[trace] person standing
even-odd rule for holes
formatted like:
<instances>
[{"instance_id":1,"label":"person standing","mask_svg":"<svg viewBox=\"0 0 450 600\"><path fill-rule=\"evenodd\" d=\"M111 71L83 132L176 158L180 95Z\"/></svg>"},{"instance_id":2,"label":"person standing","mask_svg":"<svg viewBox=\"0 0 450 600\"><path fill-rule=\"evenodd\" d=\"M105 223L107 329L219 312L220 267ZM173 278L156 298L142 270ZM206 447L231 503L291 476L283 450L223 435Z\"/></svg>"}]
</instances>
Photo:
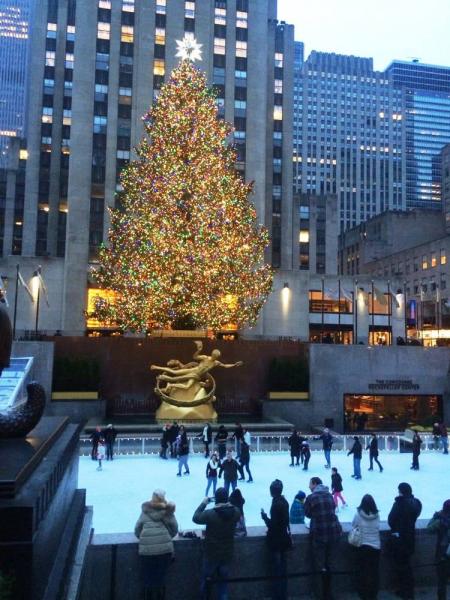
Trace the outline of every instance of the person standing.
<instances>
[{"instance_id":1,"label":"person standing","mask_svg":"<svg viewBox=\"0 0 450 600\"><path fill-rule=\"evenodd\" d=\"M172 425L170 427L169 441L171 458L176 458L177 454L176 443L179 432L179 427L176 421L173 421Z\"/></svg>"},{"instance_id":2,"label":"person standing","mask_svg":"<svg viewBox=\"0 0 450 600\"><path fill-rule=\"evenodd\" d=\"M183 425L179 426L179 431L176 442L176 446L178 458L178 471L177 476L181 476L182 466L185 470L184 474L189 475L190 473L188 464L189 448L189 441L185 429Z\"/></svg>"},{"instance_id":3,"label":"person standing","mask_svg":"<svg viewBox=\"0 0 450 600\"><path fill-rule=\"evenodd\" d=\"M348 457L351 454L353 454L353 468L354 472L351 476L357 480L361 480L361 468L362 450L362 446L359 440L359 436L353 436L354 441L353 445L351 449L347 454Z\"/></svg>"},{"instance_id":4,"label":"person standing","mask_svg":"<svg viewBox=\"0 0 450 600\"><path fill-rule=\"evenodd\" d=\"M412 442L412 461L411 470L419 470L419 457L421 450L422 439L420 437L417 431L414 431Z\"/></svg>"},{"instance_id":5,"label":"person standing","mask_svg":"<svg viewBox=\"0 0 450 600\"><path fill-rule=\"evenodd\" d=\"M323 433L319 436L312 438L315 440L322 440L324 456L326 461L325 468L331 468L331 453L332 447L334 440L328 428L324 428Z\"/></svg>"},{"instance_id":6,"label":"person standing","mask_svg":"<svg viewBox=\"0 0 450 600\"><path fill-rule=\"evenodd\" d=\"M323 485L322 480L318 477L312 477L308 486L311 492L307 497L305 503L305 516L310 519L310 533L312 545L312 552L315 571L319 577L318 581L319 597L325 600L329 600L331 596L331 566L334 548L341 535L342 531L341 526L335 513L335 504L332 496L327 486Z\"/></svg>"},{"instance_id":7,"label":"person standing","mask_svg":"<svg viewBox=\"0 0 450 600\"><path fill-rule=\"evenodd\" d=\"M376 434L372 432L370 441L365 450L369 450L369 457L370 465L368 470L371 471L373 470L373 460L377 463L380 473L384 470L381 464L378 459L379 453L378 444L378 440Z\"/></svg>"},{"instance_id":8,"label":"person standing","mask_svg":"<svg viewBox=\"0 0 450 600\"><path fill-rule=\"evenodd\" d=\"M240 465L233 458L233 452L230 448L226 454L226 458L222 462L219 469L219 478L221 478L224 473L224 486L228 496L230 485L233 492L237 486L238 473L240 469Z\"/></svg>"},{"instance_id":9,"label":"person standing","mask_svg":"<svg viewBox=\"0 0 450 600\"><path fill-rule=\"evenodd\" d=\"M102 471L102 462L105 458L105 449L104 440L100 437L97 447L97 452L96 456L98 463L97 471Z\"/></svg>"},{"instance_id":10,"label":"person standing","mask_svg":"<svg viewBox=\"0 0 450 600\"><path fill-rule=\"evenodd\" d=\"M262 508L261 512L261 516L267 527L267 541L271 558L271 563L273 570L273 575L283 579L273 579L272 590L272 600L287 600L287 560L286 553L292 546L289 522L289 504L282 494L283 488L283 484L279 479L275 479L270 486L270 492L272 499L270 518Z\"/></svg>"},{"instance_id":11,"label":"person standing","mask_svg":"<svg viewBox=\"0 0 450 600\"><path fill-rule=\"evenodd\" d=\"M248 483L254 482L252 476L249 466L250 458L250 446L246 442L244 437L241 442L241 450L240 459L241 471L240 469L241 475L241 479L245 478L244 477L244 467L247 472L248 478Z\"/></svg>"},{"instance_id":12,"label":"person standing","mask_svg":"<svg viewBox=\"0 0 450 600\"><path fill-rule=\"evenodd\" d=\"M445 454L448 454L448 432L444 422L440 422L440 437L444 455Z\"/></svg>"},{"instance_id":13,"label":"person standing","mask_svg":"<svg viewBox=\"0 0 450 600\"><path fill-rule=\"evenodd\" d=\"M114 445L117 435L117 431L112 424L108 424L107 428L103 432L103 439L105 440L106 450L106 460L113 460L114 450Z\"/></svg>"},{"instance_id":14,"label":"person standing","mask_svg":"<svg viewBox=\"0 0 450 600\"><path fill-rule=\"evenodd\" d=\"M212 440L212 429L209 423L206 423L203 428L202 432L199 437L201 438L204 445L204 454L205 458L208 458L210 453L209 452L209 445L211 444Z\"/></svg>"},{"instance_id":15,"label":"person standing","mask_svg":"<svg viewBox=\"0 0 450 600\"><path fill-rule=\"evenodd\" d=\"M352 527L360 529L361 541L360 545L356 550L356 562L357 586L359 597L363 600L376 600L378 593L379 585L380 541L380 525L379 512L372 496L366 493L363 497L352 522Z\"/></svg>"},{"instance_id":16,"label":"person standing","mask_svg":"<svg viewBox=\"0 0 450 600\"><path fill-rule=\"evenodd\" d=\"M311 455L309 444L306 440L302 442L301 450L302 462L304 466L303 465L303 470L307 471L308 469L309 462Z\"/></svg>"},{"instance_id":17,"label":"person standing","mask_svg":"<svg viewBox=\"0 0 450 600\"><path fill-rule=\"evenodd\" d=\"M209 496L208 495L211 485L213 486L213 493L215 494L217 483L218 469L219 471L220 464L217 452L215 450L207 464L206 471L206 477L208 482L206 489L205 496Z\"/></svg>"},{"instance_id":18,"label":"person standing","mask_svg":"<svg viewBox=\"0 0 450 600\"><path fill-rule=\"evenodd\" d=\"M162 430L161 445L160 454L159 454L162 459L167 459L167 451L169 444L170 429L170 425L166 423L163 426Z\"/></svg>"},{"instance_id":19,"label":"person standing","mask_svg":"<svg viewBox=\"0 0 450 600\"><path fill-rule=\"evenodd\" d=\"M236 456L238 460L240 457L241 449L241 445L244 435L244 431L241 424L240 423L236 423L234 431L232 436L232 440L234 440L236 445Z\"/></svg>"},{"instance_id":20,"label":"person standing","mask_svg":"<svg viewBox=\"0 0 450 600\"><path fill-rule=\"evenodd\" d=\"M294 427L292 434L288 439L288 443L290 448L291 462L290 466L293 467L295 462L296 466L300 466L299 465L301 450L301 440L296 429Z\"/></svg>"},{"instance_id":21,"label":"person standing","mask_svg":"<svg viewBox=\"0 0 450 600\"><path fill-rule=\"evenodd\" d=\"M215 440L217 444L219 456L219 460L223 460L226 454L226 445L228 438L228 432L224 425L220 425L217 433L215 437Z\"/></svg>"},{"instance_id":22,"label":"person standing","mask_svg":"<svg viewBox=\"0 0 450 600\"><path fill-rule=\"evenodd\" d=\"M92 460L96 461L97 459L97 450L99 442L102 438L102 431L100 426L96 426L95 430L90 436L90 438L92 443L91 456Z\"/></svg>"},{"instance_id":23,"label":"person standing","mask_svg":"<svg viewBox=\"0 0 450 600\"><path fill-rule=\"evenodd\" d=\"M346 507L348 505L342 495L343 490L342 479L341 475L338 472L337 468L333 466L332 470L331 481L331 486L333 499L335 503L336 510L338 510L338 499L340 499L342 506Z\"/></svg>"},{"instance_id":24,"label":"person standing","mask_svg":"<svg viewBox=\"0 0 450 600\"><path fill-rule=\"evenodd\" d=\"M213 509L205 510L209 502L209 497L204 499L193 515L193 522L200 525L206 525L205 538L205 547L201 586L201 598L205 600L210 597L207 588L207 581L215 576L223 580L217 585L219 600L227 600L227 580L234 551L234 539L235 527L240 518L240 510L229 503L227 491L223 487L216 489L215 498L215 505Z\"/></svg>"},{"instance_id":25,"label":"person standing","mask_svg":"<svg viewBox=\"0 0 450 600\"><path fill-rule=\"evenodd\" d=\"M244 427L243 429L244 433L244 435L243 439L248 446L250 447L251 445L251 435L248 429Z\"/></svg>"},{"instance_id":26,"label":"person standing","mask_svg":"<svg viewBox=\"0 0 450 600\"><path fill-rule=\"evenodd\" d=\"M404 482L399 484L398 489L399 494L396 498L392 508L388 516L388 523L391 529L392 537L392 562L396 574L398 585L398 594L403 600L408 600L414 598L414 581L413 572L411 566L411 559L414 553L415 547L415 523L421 512L422 508L421 502L413 496L411 487L408 483Z\"/></svg>"},{"instance_id":27,"label":"person standing","mask_svg":"<svg viewBox=\"0 0 450 600\"><path fill-rule=\"evenodd\" d=\"M437 534L437 538L435 554L437 578L437 600L446 600L447 596L446 592L447 582L450 576L450 558L449 554L450 534L450 498L443 503L442 510L434 513L433 517L429 522L426 529L431 533Z\"/></svg>"},{"instance_id":28,"label":"person standing","mask_svg":"<svg viewBox=\"0 0 450 600\"><path fill-rule=\"evenodd\" d=\"M433 444L434 450L439 450L440 444L441 434L440 423L436 422L433 425L432 433L433 439Z\"/></svg>"},{"instance_id":29,"label":"person standing","mask_svg":"<svg viewBox=\"0 0 450 600\"><path fill-rule=\"evenodd\" d=\"M135 526L134 532L139 541L139 552L141 571L145 600L165 600L165 586L166 574L174 553L173 538L178 534L178 525L175 515L175 504L167 501L163 490L154 490L151 500L142 504L142 512Z\"/></svg>"}]
</instances>

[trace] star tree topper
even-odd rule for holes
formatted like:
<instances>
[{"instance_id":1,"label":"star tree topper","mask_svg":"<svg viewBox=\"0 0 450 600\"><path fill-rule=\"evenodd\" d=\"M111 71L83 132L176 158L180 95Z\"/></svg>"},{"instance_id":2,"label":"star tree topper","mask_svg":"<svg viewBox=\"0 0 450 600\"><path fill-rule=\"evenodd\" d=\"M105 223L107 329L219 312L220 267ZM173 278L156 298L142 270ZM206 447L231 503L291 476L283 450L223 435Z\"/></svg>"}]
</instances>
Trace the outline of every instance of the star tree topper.
<instances>
[{"instance_id":1,"label":"star tree topper","mask_svg":"<svg viewBox=\"0 0 450 600\"><path fill-rule=\"evenodd\" d=\"M201 50L202 44L198 44L194 37L189 37L185 36L182 40L176 40L177 50L176 57L179 57L183 60L188 60L193 62L196 60L202 61Z\"/></svg>"}]
</instances>

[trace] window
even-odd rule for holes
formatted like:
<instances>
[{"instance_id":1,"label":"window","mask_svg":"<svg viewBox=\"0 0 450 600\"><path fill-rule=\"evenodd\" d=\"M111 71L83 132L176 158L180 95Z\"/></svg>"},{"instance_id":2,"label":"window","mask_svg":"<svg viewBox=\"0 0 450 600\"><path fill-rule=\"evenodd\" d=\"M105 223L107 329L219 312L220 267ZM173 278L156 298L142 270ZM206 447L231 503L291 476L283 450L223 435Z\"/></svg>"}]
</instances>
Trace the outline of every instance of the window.
<instances>
[{"instance_id":1,"label":"window","mask_svg":"<svg viewBox=\"0 0 450 600\"><path fill-rule=\"evenodd\" d=\"M214 23L217 25L226 25L226 9L220 8L215 8L215 18Z\"/></svg>"},{"instance_id":2,"label":"window","mask_svg":"<svg viewBox=\"0 0 450 600\"><path fill-rule=\"evenodd\" d=\"M283 81L278 79L275 79L274 84L274 93L278 94L282 94L283 92Z\"/></svg>"},{"instance_id":3,"label":"window","mask_svg":"<svg viewBox=\"0 0 450 600\"><path fill-rule=\"evenodd\" d=\"M275 53L275 67L282 68L283 66L283 54L281 53Z\"/></svg>"},{"instance_id":4,"label":"window","mask_svg":"<svg viewBox=\"0 0 450 600\"><path fill-rule=\"evenodd\" d=\"M247 42L243 41L236 41L236 56L239 57L243 58L247 57Z\"/></svg>"},{"instance_id":5,"label":"window","mask_svg":"<svg viewBox=\"0 0 450 600\"><path fill-rule=\"evenodd\" d=\"M156 13L159 14L165 14L166 12L166 0L156 0Z\"/></svg>"},{"instance_id":6,"label":"window","mask_svg":"<svg viewBox=\"0 0 450 600\"><path fill-rule=\"evenodd\" d=\"M273 116L274 120L279 121L281 121L283 118L283 110L281 106L274 106L274 111Z\"/></svg>"},{"instance_id":7,"label":"window","mask_svg":"<svg viewBox=\"0 0 450 600\"><path fill-rule=\"evenodd\" d=\"M226 49L226 40L221 38L214 38L214 53L217 54L225 55Z\"/></svg>"},{"instance_id":8,"label":"window","mask_svg":"<svg viewBox=\"0 0 450 600\"><path fill-rule=\"evenodd\" d=\"M121 28L121 42L130 43L134 42L134 28L131 26L122 25Z\"/></svg>"},{"instance_id":9,"label":"window","mask_svg":"<svg viewBox=\"0 0 450 600\"><path fill-rule=\"evenodd\" d=\"M99 22L97 26L97 38L102 39L109 40L110 38L110 23L103 22Z\"/></svg>"},{"instance_id":10,"label":"window","mask_svg":"<svg viewBox=\"0 0 450 600\"><path fill-rule=\"evenodd\" d=\"M156 28L155 31L155 44L159 44L164 45L165 43L166 32L164 28Z\"/></svg>"},{"instance_id":11,"label":"window","mask_svg":"<svg viewBox=\"0 0 450 600\"><path fill-rule=\"evenodd\" d=\"M440 264L442 265L446 265L446 251L445 249L441 249L440 254Z\"/></svg>"},{"instance_id":12,"label":"window","mask_svg":"<svg viewBox=\"0 0 450 600\"><path fill-rule=\"evenodd\" d=\"M46 51L45 58L45 65L54 67L55 65L55 52L53 51Z\"/></svg>"},{"instance_id":13,"label":"window","mask_svg":"<svg viewBox=\"0 0 450 600\"><path fill-rule=\"evenodd\" d=\"M246 12L237 10L236 15L236 27L245 28L249 27L248 26L248 13Z\"/></svg>"},{"instance_id":14,"label":"window","mask_svg":"<svg viewBox=\"0 0 450 600\"><path fill-rule=\"evenodd\" d=\"M165 64L164 60L155 59L154 63L153 74L155 75L159 75L164 76L165 72Z\"/></svg>"},{"instance_id":15,"label":"window","mask_svg":"<svg viewBox=\"0 0 450 600\"><path fill-rule=\"evenodd\" d=\"M309 243L309 230L300 230L299 235L299 242L302 243Z\"/></svg>"},{"instance_id":16,"label":"window","mask_svg":"<svg viewBox=\"0 0 450 600\"><path fill-rule=\"evenodd\" d=\"M428 268L428 259L427 255L423 255L422 258L422 270L427 270Z\"/></svg>"},{"instance_id":17,"label":"window","mask_svg":"<svg viewBox=\"0 0 450 600\"><path fill-rule=\"evenodd\" d=\"M432 252L431 255L431 266L432 268L437 266L437 256L436 252Z\"/></svg>"}]
</instances>

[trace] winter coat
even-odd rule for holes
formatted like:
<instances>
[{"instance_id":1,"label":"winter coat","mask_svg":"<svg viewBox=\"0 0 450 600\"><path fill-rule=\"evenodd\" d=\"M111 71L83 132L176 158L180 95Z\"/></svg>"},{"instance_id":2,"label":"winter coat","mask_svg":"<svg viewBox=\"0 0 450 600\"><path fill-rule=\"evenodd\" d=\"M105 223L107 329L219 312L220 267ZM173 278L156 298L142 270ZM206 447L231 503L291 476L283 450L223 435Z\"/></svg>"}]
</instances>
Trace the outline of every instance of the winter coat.
<instances>
[{"instance_id":1,"label":"winter coat","mask_svg":"<svg viewBox=\"0 0 450 600\"><path fill-rule=\"evenodd\" d=\"M184 432L177 437L177 452L178 456L184 456L189 454L189 442L187 437L186 432Z\"/></svg>"},{"instance_id":2,"label":"winter coat","mask_svg":"<svg viewBox=\"0 0 450 600\"><path fill-rule=\"evenodd\" d=\"M167 448L168 445L170 440L170 429L164 427L162 431L161 446Z\"/></svg>"},{"instance_id":3,"label":"winter coat","mask_svg":"<svg viewBox=\"0 0 450 600\"><path fill-rule=\"evenodd\" d=\"M202 441L207 443L211 443L212 439L212 429L210 425L206 425L203 429L203 430L199 437L201 437Z\"/></svg>"},{"instance_id":4,"label":"winter coat","mask_svg":"<svg viewBox=\"0 0 450 600\"><path fill-rule=\"evenodd\" d=\"M440 433L441 437L447 438L448 436L447 428L446 428L445 424L441 424L440 429Z\"/></svg>"},{"instance_id":5,"label":"winter coat","mask_svg":"<svg viewBox=\"0 0 450 600\"><path fill-rule=\"evenodd\" d=\"M206 468L206 477L217 477L219 468L220 468L220 464L217 460L217 462L213 462L212 460L213 459L209 460L207 465Z\"/></svg>"},{"instance_id":6,"label":"winter coat","mask_svg":"<svg viewBox=\"0 0 450 600\"><path fill-rule=\"evenodd\" d=\"M238 440L242 440L244 436L244 434L242 426L237 426L239 427L236 427L233 433L232 438Z\"/></svg>"},{"instance_id":7,"label":"winter coat","mask_svg":"<svg viewBox=\"0 0 450 600\"><path fill-rule=\"evenodd\" d=\"M241 464L248 464L250 460L250 449L246 442L242 441L241 445L240 460Z\"/></svg>"},{"instance_id":8,"label":"winter coat","mask_svg":"<svg viewBox=\"0 0 450 600\"><path fill-rule=\"evenodd\" d=\"M434 513L433 517L427 525L427 530L433 533L437 533L437 539L435 553L435 557L437 562L448 560L447 550L450 543L450 514L440 511Z\"/></svg>"},{"instance_id":9,"label":"winter coat","mask_svg":"<svg viewBox=\"0 0 450 600\"><path fill-rule=\"evenodd\" d=\"M377 549L381 549L380 538L380 521L378 513L374 514L373 513L369 514L365 513L362 509L358 509L352 521L352 527L358 527L361 533L361 546L369 546Z\"/></svg>"},{"instance_id":10,"label":"winter coat","mask_svg":"<svg viewBox=\"0 0 450 600\"><path fill-rule=\"evenodd\" d=\"M301 452L302 456L305 458L310 458L311 456L311 452L309 446L310 445L302 445Z\"/></svg>"},{"instance_id":11,"label":"winter coat","mask_svg":"<svg viewBox=\"0 0 450 600\"><path fill-rule=\"evenodd\" d=\"M230 460L226 459L221 462L219 473L219 479L224 473L224 480L229 481L236 481L238 477L239 466L236 460L232 459Z\"/></svg>"},{"instance_id":12,"label":"winter coat","mask_svg":"<svg viewBox=\"0 0 450 600\"><path fill-rule=\"evenodd\" d=\"M113 426L112 428L108 427L109 428L104 429L102 433L104 439L106 443L110 443L110 444L114 443L117 435L117 431Z\"/></svg>"},{"instance_id":13,"label":"winter coat","mask_svg":"<svg viewBox=\"0 0 450 600\"><path fill-rule=\"evenodd\" d=\"M405 552L412 554L414 553L415 539L415 523L421 512L422 508L421 502L413 496L398 496L395 500L388 517L388 523L392 531L398 534L399 538L399 542Z\"/></svg>"},{"instance_id":14,"label":"winter coat","mask_svg":"<svg viewBox=\"0 0 450 600\"><path fill-rule=\"evenodd\" d=\"M175 505L171 503L149 501L142 504L142 512L135 526L134 535L139 538L139 555L154 555L173 554L174 550L172 538L176 536L178 529L177 521L174 515Z\"/></svg>"},{"instance_id":15,"label":"winter coat","mask_svg":"<svg viewBox=\"0 0 450 600\"><path fill-rule=\"evenodd\" d=\"M329 433L324 433L319 436L313 439L320 440L318 439L322 440L323 448L323 450L331 450L334 440L331 434Z\"/></svg>"},{"instance_id":16,"label":"winter coat","mask_svg":"<svg viewBox=\"0 0 450 600\"><path fill-rule=\"evenodd\" d=\"M299 437L297 433L293 433L288 439L288 443L290 447L290 451L291 455L295 456L300 454L301 446L301 440L300 435Z\"/></svg>"},{"instance_id":17,"label":"winter coat","mask_svg":"<svg viewBox=\"0 0 450 600\"><path fill-rule=\"evenodd\" d=\"M272 499L272 503L270 511L270 519L266 514L263 518L268 529L267 534L267 540L270 550L277 552L288 550L291 546L291 540L289 532L289 505L284 496L277 496Z\"/></svg>"},{"instance_id":18,"label":"winter coat","mask_svg":"<svg viewBox=\"0 0 450 600\"><path fill-rule=\"evenodd\" d=\"M326 542L335 541L339 539L342 533L342 529L335 513L335 504L327 486L320 484L315 487L313 492L306 498L305 505L305 516L311 519L310 528L310 532L318 542Z\"/></svg>"},{"instance_id":19,"label":"winter coat","mask_svg":"<svg viewBox=\"0 0 450 600\"><path fill-rule=\"evenodd\" d=\"M366 449L367 450L369 450L369 455L372 457L378 457L379 453L378 448L378 439L376 438L372 438Z\"/></svg>"},{"instance_id":20,"label":"winter coat","mask_svg":"<svg viewBox=\"0 0 450 600\"><path fill-rule=\"evenodd\" d=\"M103 439L103 433L100 431L95 430L90 436L90 440L91 439L93 444L98 444L101 439Z\"/></svg>"},{"instance_id":21,"label":"winter coat","mask_svg":"<svg viewBox=\"0 0 450 600\"><path fill-rule=\"evenodd\" d=\"M215 437L215 441L219 444L222 444L226 442L228 438L228 433L226 429L225 428L221 429L219 427L219 429Z\"/></svg>"},{"instance_id":22,"label":"winter coat","mask_svg":"<svg viewBox=\"0 0 450 600\"><path fill-rule=\"evenodd\" d=\"M421 436L414 436L412 442L412 452L415 454L420 455L422 440L420 437Z\"/></svg>"},{"instance_id":23,"label":"winter coat","mask_svg":"<svg viewBox=\"0 0 450 600\"><path fill-rule=\"evenodd\" d=\"M357 440L355 440L351 449L348 453L348 455L353 454L354 459L361 459L362 457L362 447L361 443Z\"/></svg>"},{"instance_id":24,"label":"winter coat","mask_svg":"<svg viewBox=\"0 0 450 600\"><path fill-rule=\"evenodd\" d=\"M214 508L205 511L206 505L203 501L193 515L193 522L200 525L206 524L205 539L205 554L210 562L231 563L233 556L235 527L241 516L240 510L229 503L222 503L216 504Z\"/></svg>"},{"instance_id":25,"label":"winter coat","mask_svg":"<svg viewBox=\"0 0 450 600\"><path fill-rule=\"evenodd\" d=\"M342 482L342 478L340 474L336 473L331 475L331 488L333 493L336 492L342 492L343 490Z\"/></svg>"},{"instance_id":26,"label":"winter coat","mask_svg":"<svg viewBox=\"0 0 450 600\"><path fill-rule=\"evenodd\" d=\"M169 430L169 441L170 443L174 443L176 440L178 436L179 430L179 426L177 425L172 425Z\"/></svg>"},{"instance_id":27,"label":"winter coat","mask_svg":"<svg viewBox=\"0 0 450 600\"><path fill-rule=\"evenodd\" d=\"M296 497L293 502L290 508L289 516L289 520L291 524L304 524L305 520L305 514L304 503L300 499Z\"/></svg>"}]
</instances>

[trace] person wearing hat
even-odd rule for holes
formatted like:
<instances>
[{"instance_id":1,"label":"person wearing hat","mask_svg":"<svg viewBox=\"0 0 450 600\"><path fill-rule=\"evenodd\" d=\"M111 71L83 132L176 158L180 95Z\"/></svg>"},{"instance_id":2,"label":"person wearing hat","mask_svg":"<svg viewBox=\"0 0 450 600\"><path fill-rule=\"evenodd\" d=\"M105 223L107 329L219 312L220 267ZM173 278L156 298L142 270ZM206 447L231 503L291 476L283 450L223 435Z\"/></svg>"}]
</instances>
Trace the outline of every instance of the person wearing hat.
<instances>
[{"instance_id":1,"label":"person wearing hat","mask_svg":"<svg viewBox=\"0 0 450 600\"><path fill-rule=\"evenodd\" d=\"M354 441L353 446L347 454L348 457L351 454L353 454L353 468L354 472L351 476L358 480L362 479L361 474L361 468L362 450L362 446L357 435L353 437Z\"/></svg>"},{"instance_id":2,"label":"person wearing hat","mask_svg":"<svg viewBox=\"0 0 450 600\"><path fill-rule=\"evenodd\" d=\"M223 580L228 579L229 568L233 558L235 527L241 516L240 510L229 502L228 492L225 488L221 487L215 491L215 506L211 509L205 510L211 500L206 496L193 515L193 522L200 525L206 525L205 536L205 548L201 584L201 598L207 598L207 581L215 576ZM227 600L227 582L222 580L217 586L219 600Z\"/></svg>"},{"instance_id":3,"label":"person wearing hat","mask_svg":"<svg viewBox=\"0 0 450 600\"><path fill-rule=\"evenodd\" d=\"M166 500L165 491L156 489L153 493L151 500L142 504L142 512L135 526L134 534L139 540L139 553L142 579L145 600L165 600L165 585L166 573L174 553L173 538L178 534L178 525L175 515L175 504Z\"/></svg>"},{"instance_id":4,"label":"person wearing hat","mask_svg":"<svg viewBox=\"0 0 450 600\"><path fill-rule=\"evenodd\" d=\"M403 599L408 600L414 597L414 583L413 572L411 566L411 559L414 553L415 545L415 523L421 512L422 508L421 502L413 496L411 485L403 481L398 487L399 494L395 499L393 506L388 517L388 523L391 529L392 539L392 561L394 569L396 573L398 586L398 595Z\"/></svg>"},{"instance_id":5,"label":"person wearing hat","mask_svg":"<svg viewBox=\"0 0 450 600\"><path fill-rule=\"evenodd\" d=\"M270 484L270 492L272 499L270 518L262 508L261 512L261 516L267 527L267 540L269 551L271 555L272 576L282 577L282 579L274 579L272 585L272 596L273 600L286 600L287 596L287 581L286 577L287 569L287 561L286 552L293 547L290 533L289 518L289 505L282 494L283 488L282 480L276 479Z\"/></svg>"},{"instance_id":6,"label":"person wearing hat","mask_svg":"<svg viewBox=\"0 0 450 600\"><path fill-rule=\"evenodd\" d=\"M103 432L103 437L105 441L106 447L106 460L113 460L114 449L114 445L117 435L117 431L112 424L108 424L107 428Z\"/></svg>"},{"instance_id":7,"label":"person wearing hat","mask_svg":"<svg viewBox=\"0 0 450 600\"><path fill-rule=\"evenodd\" d=\"M299 491L294 498L294 499L290 508L289 517L290 524L305 524L305 515L304 506L306 495L304 491Z\"/></svg>"},{"instance_id":8,"label":"person wearing hat","mask_svg":"<svg viewBox=\"0 0 450 600\"><path fill-rule=\"evenodd\" d=\"M427 525L427 530L431 533L437 534L437 538L435 554L437 577L437 600L446 600L446 592L447 582L450 575L450 558L449 554L450 530L450 498L443 503L442 510L434 513L433 517Z\"/></svg>"}]
</instances>

